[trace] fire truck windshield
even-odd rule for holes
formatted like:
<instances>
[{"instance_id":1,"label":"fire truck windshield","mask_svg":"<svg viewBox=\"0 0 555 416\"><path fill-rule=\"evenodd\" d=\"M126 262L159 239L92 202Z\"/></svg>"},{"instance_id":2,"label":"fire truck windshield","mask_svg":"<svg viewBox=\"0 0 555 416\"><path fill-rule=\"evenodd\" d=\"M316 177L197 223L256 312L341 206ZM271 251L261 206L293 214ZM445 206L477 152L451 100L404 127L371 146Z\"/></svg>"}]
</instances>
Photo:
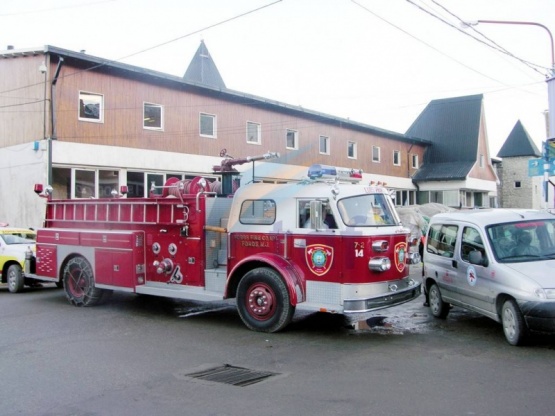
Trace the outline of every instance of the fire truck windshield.
<instances>
[{"instance_id":1,"label":"fire truck windshield","mask_svg":"<svg viewBox=\"0 0 555 416\"><path fill-rule=\"evenodd\" d=\"M383 226L398 225L385 195L381 194L367 194L341 199L338 203L338 208L343 222L348 226Z\"/></svg>"}]
</instances>

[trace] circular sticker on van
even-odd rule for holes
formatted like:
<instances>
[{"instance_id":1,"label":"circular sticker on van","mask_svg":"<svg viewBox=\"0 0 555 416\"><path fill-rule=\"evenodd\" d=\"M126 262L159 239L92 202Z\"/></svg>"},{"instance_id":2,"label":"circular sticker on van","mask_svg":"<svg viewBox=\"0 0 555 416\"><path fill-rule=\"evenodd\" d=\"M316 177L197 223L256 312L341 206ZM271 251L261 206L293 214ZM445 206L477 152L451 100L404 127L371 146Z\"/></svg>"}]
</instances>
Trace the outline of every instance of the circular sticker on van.
<instances>
[{"instance_id":1,"label":"circular sticker on van","mask_svg":"<svg viewBox=\"0 0 555 416\"><path fill-rule=\"evenodd\" d=\"M471 286L475 286L477 279L476 271L474 267L473 266L469 266L467 270L467 280L469 285Z\"/></svg>"}]
</instances>

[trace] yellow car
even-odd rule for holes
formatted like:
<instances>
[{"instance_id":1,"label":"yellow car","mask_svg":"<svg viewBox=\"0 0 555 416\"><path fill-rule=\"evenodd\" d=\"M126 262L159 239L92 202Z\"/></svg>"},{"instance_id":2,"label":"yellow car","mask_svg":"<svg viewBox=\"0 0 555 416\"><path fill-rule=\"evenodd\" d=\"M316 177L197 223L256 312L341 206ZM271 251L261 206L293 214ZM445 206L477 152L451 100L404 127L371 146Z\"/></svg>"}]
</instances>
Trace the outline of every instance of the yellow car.
<instances>
[{"instance_id":1,"label":"yellow car","mask_svg":"<svg viewBox=\"0 0 555 416\"><path fill-rule=\"evenodd\" d=\"M24 271L25 259L25 253L31 250L34 256L36 249L36 232L30 229L7 227L8 226L0 222L0 282L7 285L10 292L16 293L22 290L24 285L33 286L39 284L36 280L25 277Z\"/></svg>"}]
</instances>

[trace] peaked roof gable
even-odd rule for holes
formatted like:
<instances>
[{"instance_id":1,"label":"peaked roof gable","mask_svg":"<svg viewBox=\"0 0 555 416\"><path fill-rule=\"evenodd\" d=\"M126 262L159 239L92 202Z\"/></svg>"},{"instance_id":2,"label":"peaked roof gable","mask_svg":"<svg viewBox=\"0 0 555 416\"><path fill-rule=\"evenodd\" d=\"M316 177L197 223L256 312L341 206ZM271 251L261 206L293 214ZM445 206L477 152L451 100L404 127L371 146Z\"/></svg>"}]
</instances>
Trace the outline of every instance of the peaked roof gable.
<instances>
[{"instance_id":1,"label":"peaked roof gable","mask_svg":"<svg viewBox=\"0 0 555 416\"><path fill-rule=\"evenodd\" d=\"M412 178L417 181L432 180L447 180L464 179L469 173L477 159L480 134L480 125L482 117L482 108L483 94L476 95L432 100L409 128L406 133L407 136L417 137L431 141L433 145L427 149L424 158L422 167ZM451 169L445 168L451 165Z\"/></svg>"},{"instance_id":2,"label":"peaked roof gable","mask_svg":"<svg viewBox=\"0 0 555 416\"><path fill-rule=\"evenodd\" d=\"M204 42L202 39L200 44L183 77L184 81L189 82L198 83L220 89L226 89L225 84Z\"/></svg>"},{"instance_id":3,"label":"peaked roof gable","mask_svg":"<svg viewBox=\"0 0 555 416\"><path fill-rule=\"evenodd\" d=\"M508 157L516 157L529 156L540 157L541 153L530 137L520 120L518 120L497 155L497 157L505 158Z\"/></svg>"}]
</instances>

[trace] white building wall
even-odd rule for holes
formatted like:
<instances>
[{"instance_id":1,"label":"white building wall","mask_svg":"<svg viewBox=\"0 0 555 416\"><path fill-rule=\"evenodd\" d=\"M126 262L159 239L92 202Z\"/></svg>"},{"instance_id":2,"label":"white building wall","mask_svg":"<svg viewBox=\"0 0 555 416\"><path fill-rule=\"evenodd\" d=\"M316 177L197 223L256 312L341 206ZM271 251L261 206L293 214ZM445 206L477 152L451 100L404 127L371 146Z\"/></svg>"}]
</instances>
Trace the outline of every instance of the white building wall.
<instances>
[{"instance_id":1,"label":"white building wall","mask_svg":"<svg viewBox=\"0 0 555 416\"><path fill-rule=\"evenodd\" d=\"M0 148L0 222L7 222L11 226L39 228L42 224L45 207L45 200L37 196L34 192L34 183L46 183L47 151L45 141L27 143L8 147Z\"/></svg>"}]
</instances>

